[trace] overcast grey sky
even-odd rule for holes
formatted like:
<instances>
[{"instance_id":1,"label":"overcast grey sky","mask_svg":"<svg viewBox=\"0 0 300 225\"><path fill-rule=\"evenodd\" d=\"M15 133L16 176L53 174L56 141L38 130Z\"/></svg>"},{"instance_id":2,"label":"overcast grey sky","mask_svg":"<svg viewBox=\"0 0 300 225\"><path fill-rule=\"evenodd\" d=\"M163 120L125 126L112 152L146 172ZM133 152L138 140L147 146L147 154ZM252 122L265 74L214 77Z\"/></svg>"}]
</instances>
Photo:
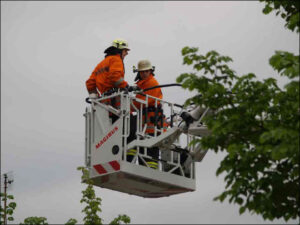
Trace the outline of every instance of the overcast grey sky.
<instances>
[{"instance_id":1,"label":"overcast grey sky","mask_svg":"<svg viewBox=\"0 0 300 225\"><path fill-rule=\"evenodd\" d=\"M86 187L80 183L80 174L75 168L84 164L84 116L86 91L85 82L94 68L103 58L103 52L116 37L128 40L131 51L125 59L126 79L132 85L135 76L132 72L132 67L141 59L149 59L156 68L156 78L162 84L173 83L181 73L192 71L189 67L182 65L181 49L185 46L198 47L203 54L210 50L216 50L221 54L230 56L235 61L230 65L240 75L252 72L262 79L272 76L278 78L281 87L286 82L268 66L268 60L276 50L284 50L299 54L298 35L284 28L284 21L273 14L267 15L262 14L263 4L255 1L217 1L213 2L197 1L155 1L151 2L123 1L94 1L90 2L78 1L59 2L25 1L1 1L1 173L13 171L15 180L12 192L18 205L15 214L15 222L19 223L29 216L46 216L49 223L64 223L71 217L82 223L81 191ZM224 155L209 152L201 163L197 164L197 191L159 199L146 199L95 187L96 192L102 199L103 218L107 224L120 213L130 215L133 223L167 223L171 224L184 223L271 223L263 220L258 216L247 213L240 216L236 205L211 201L224 190L223 176L216 177L215 172ZM163 90L165 100L182 104L192 94L175 86ZM283 223L283 220L276 220L272 223Z\"/></svg>"}]
</instances>

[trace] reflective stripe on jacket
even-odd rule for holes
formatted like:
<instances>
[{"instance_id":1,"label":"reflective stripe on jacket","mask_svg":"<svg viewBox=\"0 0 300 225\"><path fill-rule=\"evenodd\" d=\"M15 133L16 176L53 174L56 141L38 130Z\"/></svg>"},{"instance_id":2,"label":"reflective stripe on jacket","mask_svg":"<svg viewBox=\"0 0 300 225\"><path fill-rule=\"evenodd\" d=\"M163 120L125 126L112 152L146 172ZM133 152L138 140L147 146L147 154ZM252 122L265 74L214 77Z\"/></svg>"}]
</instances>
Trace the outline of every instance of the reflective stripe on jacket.
<instances>
[{"instance_id":1,"label":"reflective stripe on jacket","mask_svg":"<svg viewBox=\"0 0 300 225\"><path fill-rule=\"evenodd\" d=\"M89 93L95 92L96 88L102 93L103 93L115 87L120 88L124 88L128 85L126 81L124 79L124 74L125 74L123 61L120 56L121 55L111 55L109 56L108 56L98 64L86 82L86 86Z\"/></svg>"},{"instance_id":2,"label":"reflective stripe on jacket","mask_svg":"<svg viewBox=\"0 0 300 225\"><path fill-rule=\"evenodd\" d=\"M164 132L167 130L168 124L166 123L166 119L160 104L158 108L152 107L148 107L147 110L147 117L144 115L146 115L146 111L144 108L143 113L143 124L146 123L147 123L146 133L150 134L154 134L155 130L155 124L158 129L163 129L163 133Z\"/></svg>"}]
</instances>

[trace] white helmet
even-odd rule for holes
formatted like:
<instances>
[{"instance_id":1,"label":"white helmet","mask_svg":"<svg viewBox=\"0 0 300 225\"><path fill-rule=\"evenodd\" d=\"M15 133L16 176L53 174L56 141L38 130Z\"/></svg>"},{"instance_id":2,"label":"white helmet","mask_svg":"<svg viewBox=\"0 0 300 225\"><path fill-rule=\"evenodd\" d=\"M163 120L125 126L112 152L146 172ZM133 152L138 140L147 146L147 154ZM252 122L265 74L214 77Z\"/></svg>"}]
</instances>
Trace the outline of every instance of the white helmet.
<instances>
[{"instance_id":1,"label":"white helmet","mask_svg":"<svg viewBox=\"0 0 300 225\"><path fill-rule=\"evenodd\" d=\"M138 71L139 71L152 70L150 69L154 70L154 67L152 67L151 62L148 60L140 60L138 63Z\"/></svg>"},{"instance_id":2,"label":"white helmet","mask_svg":"<svg viewBox=\"0 0 300 225\"><path fill-rule=\"evenodd\" d=\"M114 41L113 39L112 46L122 50L123 49L131 50L128 48L128 42L126 40L120 39L115 39Z\"/></svg>"}]
</instances>

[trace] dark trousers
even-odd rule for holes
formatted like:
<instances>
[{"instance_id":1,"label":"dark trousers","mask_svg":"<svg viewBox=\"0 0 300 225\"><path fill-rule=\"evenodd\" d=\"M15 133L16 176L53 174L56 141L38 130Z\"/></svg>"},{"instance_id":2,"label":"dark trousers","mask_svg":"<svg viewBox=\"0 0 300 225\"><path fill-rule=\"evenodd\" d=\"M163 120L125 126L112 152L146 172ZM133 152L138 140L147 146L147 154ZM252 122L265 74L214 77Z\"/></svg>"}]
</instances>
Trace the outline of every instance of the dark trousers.
<instances>
[{"instance_id":1,"label":"dark trousers","mask_svg":"<svg viewBox=\"0 0 300 225\"><path fill-rule=\"evenodd\" d=\"M128 144L134 140L136 139L136 135L137 127L136 128L137 120L137 116L130 115L130 131L129 135L127 139L127 144Z\"/></svg>"}]
</instances>

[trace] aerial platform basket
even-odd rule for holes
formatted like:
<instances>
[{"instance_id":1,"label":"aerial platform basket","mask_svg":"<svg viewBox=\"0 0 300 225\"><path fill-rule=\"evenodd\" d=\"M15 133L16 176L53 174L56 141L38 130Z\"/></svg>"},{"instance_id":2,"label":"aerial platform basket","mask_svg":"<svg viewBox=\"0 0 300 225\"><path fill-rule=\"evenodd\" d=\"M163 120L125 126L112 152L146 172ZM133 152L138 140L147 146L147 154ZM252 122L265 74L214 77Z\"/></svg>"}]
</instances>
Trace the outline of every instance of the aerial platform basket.
<instances>
[{"instance_id":1,"label":"aerial platform basket","mask_svg":"<svg viewBox=\"0 0 300 225\"><path fill-rule=\"evenodd\" d=\"M189 146L190 141L197 137L186 132L179 125L180 120L179 116L182 109L174 104L146 95L146 100L137 99L132 93L117 92L92 101L90 105L86 107L85 118L86 125L85 146L85 163L89 170L89 176L95 186L143 197L152 198L163 197L186 192L195 191L195 161L201 161L206 152L199 149L199 146ZM165 115L170 116L169 125L167 129L155 127L154 135L150 136L145 132L147 124L143 124L143 115L145 110L148 106L148 98L153 98L155 101L155 106L161 105ZM159 159L154 159L147 154L148 148L158 147L159 151ZM119 108L115 108L105 103L109 99L118 99L121 103ZM127 143L130 132L134 125L136 128L136 139ZM155 169L150 168L146 161L150 159L157 162L159 167ZM127 152L131 149L135 149L136 153L132 161L128 161ZM134 106L133 101L137 101L141 103L141 107L139 109ZM111 115L115 115L119 118L112 123ZM185 147L181 147L181 143L184 138Z\"/></svg>"},{"instance_id":2,"label":"aerial platform basket","mask_svg":"<svg viewBox=\"0 0 300 225\"><path fill-rule=\"evenodd\" d=\"M195 180L173 174L167 174L164 172L143 166L139 165L135 165L131 163L122 160L120 161L112 161L113 166L109 165L105 165L105 169L106 168L111 166L113 168L107 169L112 171L105 173L97 174L94 170L94 176L92 176L92 180L94 181L94 185L105 188L134 195L143 197L152 198L163 197L195 190Z\"/></svg>"}]
</instances>

